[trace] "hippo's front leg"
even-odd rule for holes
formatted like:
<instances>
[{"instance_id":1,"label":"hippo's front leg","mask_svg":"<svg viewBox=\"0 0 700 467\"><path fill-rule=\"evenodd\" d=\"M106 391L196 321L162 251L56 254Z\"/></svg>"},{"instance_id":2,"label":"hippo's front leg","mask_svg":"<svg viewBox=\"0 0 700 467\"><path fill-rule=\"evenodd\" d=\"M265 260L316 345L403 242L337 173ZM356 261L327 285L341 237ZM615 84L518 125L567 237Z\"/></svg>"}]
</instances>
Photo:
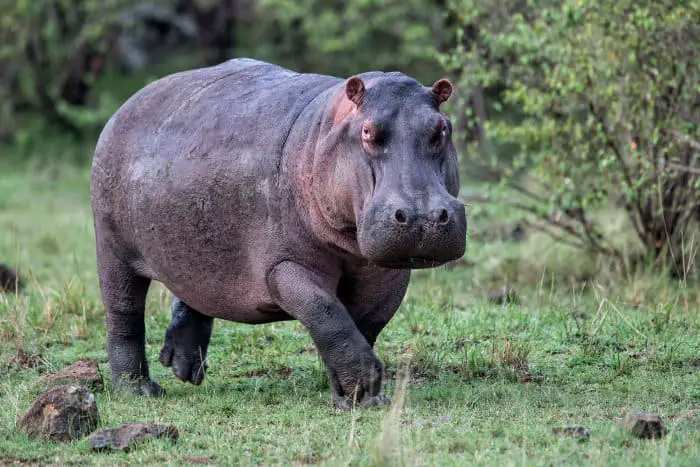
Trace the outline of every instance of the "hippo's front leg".
<instances>
[{"instance_id":1,"label":"hippo's front leg","mask_svg":"<svg viewBox=\"0 0 700 467\"><path fill-rule=\"evenodd\" d=\"M172 320L166 332L164 345L160 354L160 361L163 365L168 367L172 366L173 373L184 382L188 381L196 385L201 384L208 366L206 362L207 351L213 329L213 318L202 314L187 305L176 297L173 297L172 308Z\"/></svg>"},{"instance_id":2,"label":"hippo's front leg","mask_svg":"<svg viewBox=\"0 0 700 467\"><path fill-rule=\"evenodd\" d=\"M371 266L367 266L353 272L342 278L338 289L340 299L352 317L358 328L367 341L369 345L373 347L379 335L395 314L405 295L410 278L410 270L387 269ZM368 401L364 404L381 405L390 404L391 400L388 396L378 395L374 400ZM351 406L352 400L336 400L336 405L342 405Z\"/></svg>"},{"instance_id":3,"label":"hippo's front leg","mask_svg":"<svg viewBox=\"0 0 700 467\"><path fill-rule=\"evenodd\" d=\"M308 330L327 369L333 393L333 402L337 407L345 409L351 408L347 401L356 401L359 406L375 405L380 399L383 366L370 345L359 330L343 304L332 292L332 287L325 286L323 278L306 268L290 261L286 261L273 268L268 277L269 286L273 296L281 308L303 324Z\"/></svg>"}]
</instances>

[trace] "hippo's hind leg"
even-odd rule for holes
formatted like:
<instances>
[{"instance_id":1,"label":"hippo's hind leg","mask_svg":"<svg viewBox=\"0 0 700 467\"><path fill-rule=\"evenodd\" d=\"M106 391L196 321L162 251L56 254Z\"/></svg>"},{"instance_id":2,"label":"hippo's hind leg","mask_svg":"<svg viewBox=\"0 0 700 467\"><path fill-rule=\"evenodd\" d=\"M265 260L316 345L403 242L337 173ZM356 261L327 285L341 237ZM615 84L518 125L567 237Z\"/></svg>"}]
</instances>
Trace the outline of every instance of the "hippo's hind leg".
<instances>
[{"instance_id":1,"label":"hippo's hind leg","mask_svg":"<svg viewBox=\"0 0 700 467\"><path fill-rule=\"evenodd\" d=\"M213 328L213 318L203 315L174 296L172 306L172 320L166 332L164 345L160 354L160 362L165 366L172 367L173 372L181 381L199 385L203 380L208 366L206 362L206 355Z\"/></svg>"},{"instance_id":2,"label":"hippo's hind leg","mask_svg":"<svg viewBox=\"0 0 700 467\"><path fill-rule=\"evenodd\" d=\"M164 394L163 388L150 379L145 352L145 329L144 314L146 297L150 283L150 279L137 275L131 268L116 257L110 247L106 247L98 240L97 259L98 273L102 297L106 310L108 353L110 369L116 390L130 389L141 395L152 396L160 396Z\"/></svg>"}]
</instances>

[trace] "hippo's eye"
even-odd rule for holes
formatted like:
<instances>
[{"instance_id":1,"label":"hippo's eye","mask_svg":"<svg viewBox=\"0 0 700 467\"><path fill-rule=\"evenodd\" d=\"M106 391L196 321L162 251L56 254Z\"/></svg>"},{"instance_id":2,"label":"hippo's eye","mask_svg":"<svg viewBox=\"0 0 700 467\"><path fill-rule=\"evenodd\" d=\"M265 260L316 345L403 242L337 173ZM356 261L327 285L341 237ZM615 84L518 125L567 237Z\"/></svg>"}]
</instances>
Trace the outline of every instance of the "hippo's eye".
<instances>
[{"instance_id":1,"label":"hippo's eye","mask_svg":"<svg viewBox=\"0 0 700 467\"><path fill-rule=\"evenodd\" d=\"M380 132L378 127L372 122L365 122L362 127L361 134L361 138L365 151L369 154L373 156L379 154L379 148L382 142L382 136Z\"/></svg>"},{"instance_id":2,"label":"hippo's eye","mask_svg":"<svg viewBox=\"0 0 700 467\"><path fill-rule=\"evenodd\" d=\"M362 140L366 142L376 142L378 134L378 130L377 130L376 126L369 122L365 122L362 127Z\"/></svg>"},{"instance_id":3,"label":"hippo's eye","mask_svg":"<svg viewBox=\"0 0 700 467\"><path fill-rule=\"evenodd\" d=\"M447 130L446 125L444 119L441 118L438 122L436 126L433 130L432 134L429 141L430 145L433 149L439 149L444 141L447 134Z\"/></svg>"}]
</instances>

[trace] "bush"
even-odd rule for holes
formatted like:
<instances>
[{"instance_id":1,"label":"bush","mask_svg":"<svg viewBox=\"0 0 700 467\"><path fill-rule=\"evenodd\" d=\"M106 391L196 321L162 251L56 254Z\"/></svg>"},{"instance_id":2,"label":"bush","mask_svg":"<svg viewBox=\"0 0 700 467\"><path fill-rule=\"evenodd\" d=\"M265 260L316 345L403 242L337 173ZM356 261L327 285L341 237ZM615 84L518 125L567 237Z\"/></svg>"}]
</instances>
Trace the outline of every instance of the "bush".
<instances>
[{"instance_id":1,"label":"bush","mask_svg":"<svg viewBox=\"0 0 700 467\"><path fill-rule=\"evenodd\" d=\"M116 38L118 14L125 5L134 2L129 0L33 0L28 1L4 2L0 9L0 97L2 107L0 115L0 132L13 133L19 129L18 114L27 111L38 111L49 121L77 134L81 127L105 120L98 110L89 111L85 108L92 84L103 69L105 58Z\"/></svg>"},{"instance_id":2,"label":"bush","mask_svg":"<svg viewBox=\"0 0 700 467\"><path fill-rule=\"evenodd\" d=\"M696 45L700 42L700 1L566 0L559 2L548 0L463 0L450 3L451 12L458 20L460 45L452 52L443 56L443 63L458 76L459 86L474 89L498 89L498 98L485 126L488 136L471 159L513 191L510 204L529 214L533 225L560 240L595 252L612 256L623 266L627 260L620 245L604 234L594 214L611 201L623 208L647 254L659 265L668 260L681 264L680 251L692 221L700 212L700 56ZM512 161L505 165L484 143L496 141L516 147ZM518 119L502 119L498 112L509 108L518 110Z\"/></svg>"}]
</instances>

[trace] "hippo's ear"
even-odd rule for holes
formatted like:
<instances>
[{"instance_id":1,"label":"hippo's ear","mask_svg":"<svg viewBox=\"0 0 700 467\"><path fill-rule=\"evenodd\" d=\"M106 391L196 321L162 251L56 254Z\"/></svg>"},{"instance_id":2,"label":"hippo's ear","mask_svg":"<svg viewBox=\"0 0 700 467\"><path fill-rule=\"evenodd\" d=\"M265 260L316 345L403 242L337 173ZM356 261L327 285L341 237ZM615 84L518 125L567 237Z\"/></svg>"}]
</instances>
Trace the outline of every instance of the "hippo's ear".
<instances>
[{"instance_id":1,"label":"hippo's ear","mask_svg":"<svg viewBox=\"0 0 700 467\"><path fill-rule=\"evenodd\" d=\"M453 87L451 83L446 79L440 79L433 84L432 89L433 94L435 99L438 106L449 99L453 91Z\"/></svg>"},{"instance_id":2,"label":"hippo's ear","mask_svg":"<svg viewBox=\"0 0 700 467\"><path fill-rule=\"evenodd\" d=\"M347 96L349 100L353 102L358 106L359 106L362 100L365 91L365 87L363 81L358 76L353 76L348 79L346 83L345 90Z\"/></svg>"}]
</instances>

